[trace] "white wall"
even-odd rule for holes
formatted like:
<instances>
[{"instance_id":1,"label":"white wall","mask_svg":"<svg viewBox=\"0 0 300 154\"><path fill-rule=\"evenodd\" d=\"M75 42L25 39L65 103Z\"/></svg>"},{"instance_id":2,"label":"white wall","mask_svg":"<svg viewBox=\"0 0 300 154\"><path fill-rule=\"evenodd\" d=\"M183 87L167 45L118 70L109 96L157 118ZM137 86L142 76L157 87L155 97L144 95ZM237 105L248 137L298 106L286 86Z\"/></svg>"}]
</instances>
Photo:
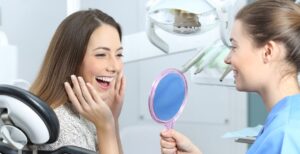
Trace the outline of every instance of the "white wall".
<instances>
[{"instance_id":1,"label":"white wall","mask_svg":"<svg viewBox=\"0 0 300 154\"><path fill-rule=\"evenodd\" d=\"M97 8L107 13L113 17L114 17L116 21L120 23L122 27L122 29L125 35L130 34L144 30L145 16L145 5L147 0L131 0L127 1L113 0L108 0L110 1L104 0L81 0L81 5L83 9L93 8Z\"/></svg>"},{"instance_id":2,"label":"white wall","mask_svg":"<svg viewBox=\"0 0 300 154\"><path fill-rule=\"evenodd\" d=\"M66 7L65 1L57 0L46 1L32 0L0 0L0 5L2 12L2 25L0 26L0 30L5 31L8 37L10 44L16 45L18 48L18 61L19 59L18 68L18 77L25 79L31 82L34 78L38 70L51 37L55 29L58 25L61 20L65 17Z\"/></svg>"}]
</instances>

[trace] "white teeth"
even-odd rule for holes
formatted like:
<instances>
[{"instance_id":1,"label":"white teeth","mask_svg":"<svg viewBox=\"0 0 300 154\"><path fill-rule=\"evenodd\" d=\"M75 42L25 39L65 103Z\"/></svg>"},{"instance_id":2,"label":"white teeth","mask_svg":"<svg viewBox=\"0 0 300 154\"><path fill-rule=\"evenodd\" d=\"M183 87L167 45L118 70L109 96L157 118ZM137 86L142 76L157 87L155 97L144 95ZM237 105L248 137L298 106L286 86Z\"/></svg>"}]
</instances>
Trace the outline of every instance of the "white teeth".
<instances>
[{"instance_id":1,"label":"white teeth","mask_svg":"<svg viewBox=\"0 0 300 154\"><path fill-rule=\"evenodd\" d=\"M111 82L113 79L113 77L95 77L99 80L101 80L107 82Z\"/></svg>"}]
</instances>

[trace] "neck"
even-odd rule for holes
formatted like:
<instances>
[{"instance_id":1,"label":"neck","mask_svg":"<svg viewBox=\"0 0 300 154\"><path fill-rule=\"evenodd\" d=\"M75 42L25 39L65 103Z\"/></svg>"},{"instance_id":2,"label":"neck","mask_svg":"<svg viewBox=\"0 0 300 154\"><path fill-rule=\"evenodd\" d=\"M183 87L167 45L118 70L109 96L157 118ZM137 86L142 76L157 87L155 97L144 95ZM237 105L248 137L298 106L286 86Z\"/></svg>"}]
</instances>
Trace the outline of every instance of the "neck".
<instances>
[{"instance_id":1,"label":"neck","mask_svg":"<svg viewBox=\"0 0 300 154\"><path fill-rule=\"evenodd\" d=\"M287 77L280 79L282 80L277 80L277 82L270 82L267 86L263 88L258 92L262 98L266 107L268 112L273 108L273 106L277 104L280 100L287 96L293 95L299 93L300 93L299 85L297 79L297 77L287 76Z\"/></svg>"}]
</instances>

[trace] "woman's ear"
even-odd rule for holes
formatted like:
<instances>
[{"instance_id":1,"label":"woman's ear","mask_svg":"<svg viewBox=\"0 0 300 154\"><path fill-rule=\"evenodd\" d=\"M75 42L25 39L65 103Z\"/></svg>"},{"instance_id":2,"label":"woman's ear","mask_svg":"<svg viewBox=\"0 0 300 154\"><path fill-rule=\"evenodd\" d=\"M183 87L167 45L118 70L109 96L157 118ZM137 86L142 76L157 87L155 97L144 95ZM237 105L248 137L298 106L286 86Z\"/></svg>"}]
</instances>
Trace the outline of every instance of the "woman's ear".
<instances>
[{"instance_id":1,"label":"woman's ear","mask_svg":"<svg viewBox=\"0 0 300 154\"><path fill-rule=\"evenodd\" d=\"M278 43L274 41L268 41L264 47L263 46L262 54L262 58L264 63L268 63L273 60L277 57L278 57L278 56L280 52L280 48Z\"/></svg>"}]
</instances>

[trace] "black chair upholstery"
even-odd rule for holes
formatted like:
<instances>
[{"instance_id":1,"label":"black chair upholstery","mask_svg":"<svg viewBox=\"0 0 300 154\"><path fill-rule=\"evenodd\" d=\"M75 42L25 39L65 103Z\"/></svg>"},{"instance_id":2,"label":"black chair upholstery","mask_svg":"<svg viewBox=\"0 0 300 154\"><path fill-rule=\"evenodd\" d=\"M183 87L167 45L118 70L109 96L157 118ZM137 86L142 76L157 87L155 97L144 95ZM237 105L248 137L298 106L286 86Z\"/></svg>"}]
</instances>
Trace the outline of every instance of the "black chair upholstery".
<instances>
[{"instance_id":1,"label":"black chair upholstery","mask_svg":"<svg viewBox=\"0 0 300 154\"><path fill-rule=\"evenodd\" d=\"M2 95L3 96L12 98L18 100L18 103L22 103L29 107L34 113L39 116L38 118L42 119L43 122L48 130L49 136L48 140L44 143L40 144L47 144L52 143L56 141L59 135L59 122L57 117L54 111L44 102L33 94L26 90L17 87L12 85L0 84L0 99ZM11 125L22 131L26 136L28 140L28 145L36 145L31 140L29 135L25 132L29 130L25 126L21 124L20 119L22 120L22 117L17 120L14 121L14 118L9 118L10 114L8 114L9 124L5 124L2 119L3 111L7 110L11 111L15 108L8 105L6 108L5 104L9 104L10 102L4 102L0 100L0 113L1 117L0 122L0 128L5 125ZM74 146L64 146L53 151L49 151L41 150L38 151L39 154L95 154L96 152L82 148ZM1 136L1 131L0 134L0 153L7 154L18 154L18 149L4 141L4 140ZM22 150L23 154L32 153L32 150ZM31 118L30 116L26 118Z\"/></svg>"}]
</instances>

